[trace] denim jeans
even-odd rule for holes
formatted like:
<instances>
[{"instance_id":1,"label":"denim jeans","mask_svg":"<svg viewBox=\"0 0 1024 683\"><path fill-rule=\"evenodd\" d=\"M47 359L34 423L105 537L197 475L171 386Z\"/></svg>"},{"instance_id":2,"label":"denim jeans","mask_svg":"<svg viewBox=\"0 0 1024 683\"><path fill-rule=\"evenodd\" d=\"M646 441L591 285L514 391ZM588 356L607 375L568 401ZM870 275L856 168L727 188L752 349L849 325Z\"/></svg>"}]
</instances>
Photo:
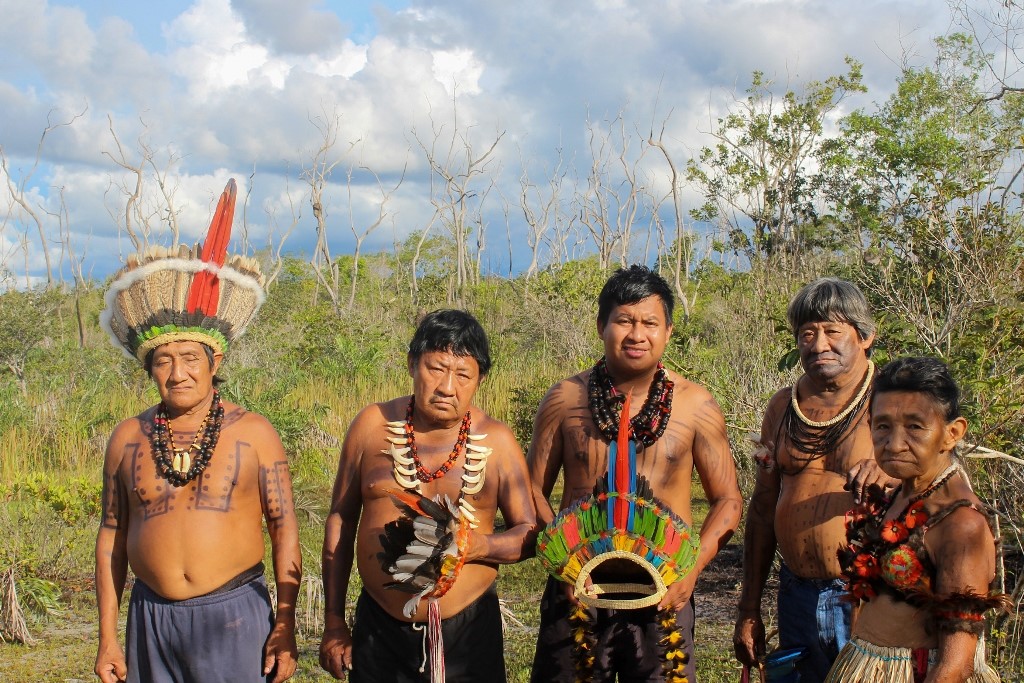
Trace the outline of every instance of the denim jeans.
<instances>
[{"instance_id":1,"label":"denim jeans","mask_svg":"<svg viewBox=\"0 0 1024 683\"><path fill-rule=\"evenodd\" d=\"M780 586L778 598L779 648L784 649L803 647L808 652L797 664L797 677L792 681L802 683L822 683L839 652L850 638L852 604L843 598L846 594L843 579L805 579L797 576L783 563L780 569Z\"/></svg>"}]
</instances>

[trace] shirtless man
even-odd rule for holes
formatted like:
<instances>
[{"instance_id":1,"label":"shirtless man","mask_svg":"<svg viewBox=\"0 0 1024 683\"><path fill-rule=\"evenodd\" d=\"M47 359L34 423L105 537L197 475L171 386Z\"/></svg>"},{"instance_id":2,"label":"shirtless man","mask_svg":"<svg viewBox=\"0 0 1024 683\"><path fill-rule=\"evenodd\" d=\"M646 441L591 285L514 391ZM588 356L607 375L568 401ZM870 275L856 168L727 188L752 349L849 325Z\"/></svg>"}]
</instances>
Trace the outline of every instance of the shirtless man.
<instances>
[{"instance_id":1,"label":"shirtless man","mask_svg":"<svg viewBox=\"0 0 1024 683\"><path fill-rule=\"evenodd\" d=\"M673 294L664 279L646 267L635 265L614 273L599 295L597 330L604 343L605 358L595 367L553 385L540 405L528 458L540 524L549 524L555 516L547 500L560 472L565 477L560 510L592 493L596 481L607 472L610 437L598 428L588 397L591 377L595 372L596 401L623 393L631 395L631 418L641 413L667 379L673 386L668 390L669 417L653 435L654 442L638 451L636 472L649 480L654 495L692 526L691 492L692 472L696 469L711 508L700 530L700 550L693 571L671 585L658 606L631 610L591 608L595 640L594 680L609 680L617 672L631 680L662 680L661 637L655 620L661 608L675 611L688 655L687 678L694 681L692 591L700 573L734 532L743 510L722 413L706 389L662 368L660 361L672 331ZM550 577L541 604L541 622L532 674L532 681L574 681L573 628L568 619L574 603L572 587ZM626 583L643 577L629 561L604 578ZM646 427L633 422L634 434Z\"/></svg>"},{"instance_id":2,"label":"shirtless man","mask_svg":"<svg viewBox=\"0 0 1024 683\"><path fill-rule=\"evenodd\" d=\"M200 259L198 245L191 254L154 248L132 257L110 286L101 322L115 344L142 363L159 391L161 403L118 425L111 434L104 461L101 524L96 541L96 588L99 617L99 643L95 672L104 683L170 683L184 680L223 683L287 680L295 670L294 607L301 576L301 559L288 464L279 436L266 419L219 398L216 374L229 344L240 335L263 301L262 276L256 263L241 256L226 257L236 189L232 179L223 193ZM129 567L136 577L129 601L125 656L117 638L118 611ZM277 594L276 617L264 578L264 520L270 537Z\"/></svg>"},{"instance_id":3,"label":"shirtless man","mask_svg":"<svg viewBox=\"0 0 1024 683\"><path fill-rule=\"evenodd\" d=\"M468 501L479 526L471 532L463 566L453 586L438 600L443 636L447 681L505 681L501 620L495 585L498 564L518 562L535 540L535 517L523 454L510 430L471 403L491 364L487 337L476 319L463 311L439 310L424 317L409 346L408 370L413 382L413 395L367 406L352 421L343 444L323 546L323 571L326 605L325 629L320 648L320 665L337 679L349 675L352 681L429 681L424 659L428 601L422 601L410 618L402 610L411 594L386 588L395 579L380 566L381 530L401 514L387 491L418 488L426 498L446 494L451 501ZM399 473L388 439L394 435L387 423L404 424L420 476L412 480ZM475 490L479 482L465 467L469 454L465 445L467 437L472 446L492 449L484 465L482 489ZM346 620L346 596L354 559L363 585L356 607L352 632ZM498 534L494 525L495 512L500 508L506 529ZM479 463L479 451L473 451L474 467Z\"/></svg>"},{"instance_id":4,"label":"shirtless man","mask_svg":"<svg viewBox=\"0 0 1024 683\"><path fill-rule=\"evenodd\" d=\"M851 602L847 602L836 551L845 543L844 515L871 485L886 487L894 483L875 463L867 413L874 368L868 357L875 338L875 326L866 300L854 284L834 278L821 278L800 289L786 309L804 372L795 385L778 391L768 403L760 435L760 449L754 454L759 468L744 531L744 578L734 636L734 649L739 662L754 667L765 655L765 631L761 615L762 596L777 547L781 554L778 618L780 649L806 647L806 654L797 664L800 683L821 683L850 634Z\"/></svg>"},{"instance_id":5,"label":"shirtless man","mask_svg":"<svg viewBox=\"0 0 1024 683\"><path fill-rule=\"evenodd\" d=\"M117 638L118 610L129 566L136 577L129 608L127 681L170 681L186 674L203 681L256 681L272 671L274 683L288 679L295 670L294 605L302 569L286 456L277 433L265 418L218 398L212 381L223 357L194 340L167 343L155 349L147 366L161 396L161 404L117 425L111 436L105 457L102 523L96 545L96 585L100 624L96 672L104 683L126 679L126 660ZM180 487L171 484L159 470L154 457L154 426L165 414L173 449L185 449L219 421L219 439L202 475ZM278 598L276 619L272 613L263 573L264 542L262 524L265 517L272 545ZM160 619L189 615L185 636L176 642L161 628ZM164 672L158 664L163 658L174 662L176 672Z\"/></svg>"}]
</instances>

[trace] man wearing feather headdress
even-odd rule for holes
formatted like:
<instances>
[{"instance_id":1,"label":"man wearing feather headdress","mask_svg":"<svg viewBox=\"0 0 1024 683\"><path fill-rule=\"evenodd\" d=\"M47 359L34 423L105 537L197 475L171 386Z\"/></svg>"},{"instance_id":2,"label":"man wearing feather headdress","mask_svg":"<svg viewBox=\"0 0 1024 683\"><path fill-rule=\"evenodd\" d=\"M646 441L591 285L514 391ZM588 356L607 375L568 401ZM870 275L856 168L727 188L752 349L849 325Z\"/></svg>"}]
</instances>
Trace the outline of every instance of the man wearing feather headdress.
<instances>
[{"instance_id":1,"label":"man wearing feather headdress","mask_svg":"<svg viewBox=\"0 0 1024 683\"><path fill-rule=\"evenodd\" d=\"M264 299L260 266L250 259L226 254L237 188L231 179L221 198L203 248L168 250L155 247L130 258L109 289L101 322L115 344L143 365L158 389L161 403L119 424L110 436L103 469L102 519L96 545L96 588L99 617L99 645L95 671L104 683L127 682L166 683L185 681L225 683L287 680L295 670L294 605L301 576L301 559L287 458L277 433L266 419L220 398L217 373L229 344L243 332ZM117 640L119 607L129 567L136 576L129 604L125 650ZM277 595L276 616L264 577L264 520L270 537Z\"/></svg>"},{"instance_id":2,"label":"man wearing feather headdress","mask_svg":"<svg viewBox=\"0 0 1024 683\"><path fill-rule=\"evenodd\" d=\"M635 265L612 274L598 298L597 330L604 343L604 357L592 368L553 385L539 406L528 462L540 522L548 525L538 537L537 555L551 574L541 604L541 622L531 679L538 682L609 680L694 682L692 593L698 576L734 532L741 516L742 502L721 410L707 390L662 366L661 359L672 332L673 293L663 278L646 267ZM697 535L692 533L691 481L695 469L711 508ZM547 500L561 472L565 482L557 517Z\"/></svg>"},{"instance_id":3,"label":"man wearing feather headdress","mask_svg":"<svg viewBox=\"0 0 1024 683\"><path fill-rule=\"evenodd\" d=\"M323 545L323 573L326 604L325 629L320 648L320 665L337 679L349 675L353 681L505 681L500 610L494 586L498 564L514 563L526 556L535 536L535 516L523 454L510 430L471 403L491 364L487 336L473 316L460 310L439 310L424 316L410 343L407 361L414 394L366 406L352 421L343 444ZM346 595L354 560L362 582L351 632L347 618ZM501 510L505 530L495 530L495 511Z\"/></svg>"}]
</instances>

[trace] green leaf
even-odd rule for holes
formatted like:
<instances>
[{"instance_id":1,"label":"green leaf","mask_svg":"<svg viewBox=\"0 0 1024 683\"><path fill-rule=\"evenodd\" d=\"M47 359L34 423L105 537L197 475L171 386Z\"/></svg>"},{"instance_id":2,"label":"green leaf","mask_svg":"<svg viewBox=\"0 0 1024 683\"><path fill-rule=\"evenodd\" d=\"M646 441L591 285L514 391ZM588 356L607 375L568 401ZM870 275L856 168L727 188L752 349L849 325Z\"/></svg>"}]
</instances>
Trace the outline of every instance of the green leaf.
<instances>
[{"instance_id":1,"label":"green leaf","mask_svg":"<svg viewBox=\"0 0 1024 683\"><path fill-rule=\"evenodd\" d=\"M778 370L781 372L786 372L794 368L799 362L799 353L798 349L792 348L787 353L782 356L778 362Z\"/></svg>"}]
</instances>

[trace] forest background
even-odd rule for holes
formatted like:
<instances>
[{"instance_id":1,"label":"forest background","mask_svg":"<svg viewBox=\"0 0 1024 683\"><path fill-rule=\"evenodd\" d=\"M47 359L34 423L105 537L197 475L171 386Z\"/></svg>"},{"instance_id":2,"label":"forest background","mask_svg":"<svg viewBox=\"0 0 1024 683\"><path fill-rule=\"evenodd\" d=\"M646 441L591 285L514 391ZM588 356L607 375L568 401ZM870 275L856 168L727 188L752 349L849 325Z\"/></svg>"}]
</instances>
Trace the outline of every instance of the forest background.
<instances>
[{"instance_id":1,"label":"forest background","mask_svg":"<svg viewBox=\"0 0 1024 683\"><path fill-rule=\"evenodd\" d=\"M1024 310L1022 194L1024 187L1024 92L1003 53L983 52L977 35L967 31L939 37L934 64L904 68L893 94L871 108L841 114L845 98L864 91L859 62L850 57L845 73L785 90L755 72L748 90L706 134L706 145L688 158L676 158L664 139L665 123L639 125L623 116L588 123L590 155L579 165L568 159L547 178L521 177L517 198L502 197L505 226L523 224L530 261L521 271L498 276L485 270L485 203L493 200L489 161L505 133L482 140L459 128L456 113L419 145L431 171L433 222L387 252L361 253L363 239L385 222L399 178L379 183L377 222L332 221L321 209L326 194L347 192L358 165L345 155L337 116L318 118L323 143L299 175L313 219L284 221L278 243L257 250L245 242L245 210L238 219L245 249L262 260L270 293L257 322L233 349L224 370L224 396L268 417L279 431L291 459L306 570L299 623L303 660L298 680L318 680L315 652L323 611L318 547L340 442L349 421L364 404L409 392L405 348L419 314L440 307L465 307L480 318L491 337L496 364L477 397L482 408L512 426L525 451L536 406L551 383L592 364L601 353L595 329L596 294L614 268L637 261L654 266L672 284L679 301L665 363L711 390L725 414L744 493L753 487L748 433L757 431L767 398L799 372L784 305L799 286L825 273L851 279L867 294L879 322L876 362L908 354L936 355L950 364L964 388L970 431L962 448L976 491L992 508L1001 547L997 584L1020 605L1024 591L1024 450ZM44 230L21 178L3 164L10 200L5 221L62 244L68 270L56 263L42 284L21 277L13 258L0 263L0 516L0 636L1 680L89 680L93 653L92 545L98 522L101 454L113 425L159 400L143 371L113 348L97 324L106 283L84 277L74 243ZM117 167L126 179L121 227L135 247L179 242L172 175L156 167L154 150L118 146ZM526 679L543 575L532 561L502 571L511 680ZM702 680L736 680L737 670L730 657L731 605L724 598L716 626L697 632ZM999 615L990 623L989 650L1005 681L1024 680L1024 631L1016 616ZM315 230L317 247L311 255L290 254L285 245L290 230ZM347 230L356 238L353 253L331 254L328 237ZM146 186L158 186L165 205L145 208L138 200ZM1010 2L1003 36L1019 27L1020 8ZM684 187L698 192L700 206L684 206Z\"/></svg>"}]
</instances>

